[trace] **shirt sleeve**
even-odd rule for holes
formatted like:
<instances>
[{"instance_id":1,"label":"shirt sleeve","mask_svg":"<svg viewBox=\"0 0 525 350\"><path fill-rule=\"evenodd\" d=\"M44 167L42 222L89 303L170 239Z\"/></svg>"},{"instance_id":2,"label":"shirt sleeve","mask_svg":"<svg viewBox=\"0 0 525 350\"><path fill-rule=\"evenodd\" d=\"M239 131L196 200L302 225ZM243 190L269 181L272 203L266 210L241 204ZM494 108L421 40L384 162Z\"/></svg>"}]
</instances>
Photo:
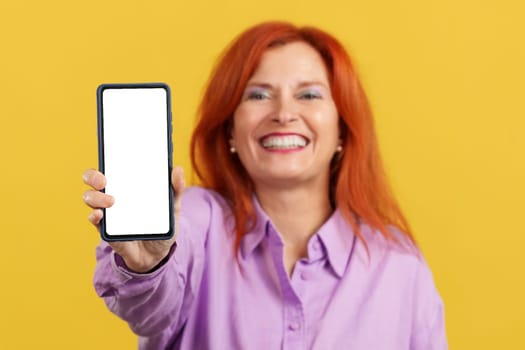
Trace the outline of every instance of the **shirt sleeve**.
<instances>
[{"instance_id":1,"label":"shirt sleeve","mask_svg":"<svg viewBox=\"0 0 525 350\"><path fill-rule=\"evenodd\" d=\"M122 260L106 242L102 241L96 251L97 265L94 278L94 285L97 293L104 301L110 310L128 323L133 332L142 337L155 339L157 344L170 342L184 326L188 313L201 280L204 263L204 242L208 231L209 215L209 205L199 191L189 189L184 193L181 213L179 217L178 230L176 241L165 264L149 274L139 274L128 270ZM192 213L199 213L197 221Z\"/></svg>"},{"instance_id":2,"label":"shirt sleeve","mask_svg":"<svg viewBox=\"0 0 525 350\"><path fill-rule=\"evenodd\" d=\"M432 350L444 350L448 349L445 326L444 315L443 304L440 304L437 309L435 315L434 320L430 328L428 338L428 346L425 348Z\"/></svg>"},{"instance_id":3,"label":"shirt sleeve","mask_svg":"<svg viewBox=\"0 0 525 350\"><path fill-rule=\"evenodd\" d=\"M446 336L444 310L444 306L441 298L435 286L431 272L428 266L422 261L417 272L415 290L415 298L416 304L414 318L413 332L410 350L447 350L448 346Z\"/></svg>"}]
</instances>

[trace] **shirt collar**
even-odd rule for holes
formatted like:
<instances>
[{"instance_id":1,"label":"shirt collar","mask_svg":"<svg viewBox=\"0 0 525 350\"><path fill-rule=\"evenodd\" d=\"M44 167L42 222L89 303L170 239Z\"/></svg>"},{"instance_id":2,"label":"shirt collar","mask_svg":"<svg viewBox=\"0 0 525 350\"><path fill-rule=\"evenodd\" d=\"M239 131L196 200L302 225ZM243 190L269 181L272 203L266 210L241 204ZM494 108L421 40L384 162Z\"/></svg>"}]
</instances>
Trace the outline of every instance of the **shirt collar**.
<instances>
[{"instance_id":1,"label":"shirt collar","mask_svg":"<svg viewBox=\"0 0 525 350\"><path fill-rule=\"evenodd\" d=\"M318 232L318 236L322 243L327 254L329 262L336 275L340 278L343 276L346 269L354 247L356 238L354 231L342 215L340 211L336 210L328 220L323 225Z\"/></svg>"},{"instance_id":2,"label":"shirt collar","mask_svg":"<svg viewBox=\"0 0 525 350\"><path fill-rule=\"evenodd\" d=\"M354 246L356 237L353 230L341 214L337 209L312 238L311 241L318 238L321 242L326 253L330 264L336 275L341 278L344 274ZM261 207L257 197L253 194L253 201L256 218L255 226L248 232L245 235L241 241L241 252L243 257L250 255L256 247L260 244L267 233L269 225L271 225L271 220Z\"/></svg>"},{"instance_id":3,"label":"shirt collar","mask_svg":"<svg viewBox=\"0 0 525 350\"><path fill-rule=\"evenodd\" d=\"M268 227L270 223L270 219L264 211L260 205L258 200L255 194L252 197L252 202L253 202L256 220L255 224L252 229L245 234L241 241L240 249L243 257L250 255L253 251L261 242L266 234Z\"/></svg>"}]
</instances>

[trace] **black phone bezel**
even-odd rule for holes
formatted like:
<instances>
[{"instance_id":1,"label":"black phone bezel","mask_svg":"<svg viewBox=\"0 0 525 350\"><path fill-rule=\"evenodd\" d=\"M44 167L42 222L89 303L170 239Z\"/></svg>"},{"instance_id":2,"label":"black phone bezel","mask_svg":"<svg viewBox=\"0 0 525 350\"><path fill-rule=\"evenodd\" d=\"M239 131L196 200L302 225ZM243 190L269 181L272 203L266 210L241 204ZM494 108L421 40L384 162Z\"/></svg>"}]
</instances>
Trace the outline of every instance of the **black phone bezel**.
<instances>
[{"instance_id":1,"label":"black phone bezel","mask_svg":"<svg viewBox=\"0 0 525 350\"><path fill-rule=\"evenodd\" d=\"M152 240L164 240L171 239L174 234L175 221L174 214L174 196L173 189L171 185L172 159L173 148L172 139L172 124L171 101L171 91L169 87L166 83L157 82L155 83L105 83L98 86L97 91L97 124L98 146L98 163L99 171L104 174L105 165L104 158L104 138L103 115L103 90L110 89L161 88L166 90L167 114L167 127L168 167L168 172L167 177L169 189L169 231L165 232L149 234L117 235L111 235L106 232L106 211L103 207L103 217L100 223L100 234L102 239L109 242L114 241ZM101 192L105 192L104 188Z\"/></svg>"}]
</instances>

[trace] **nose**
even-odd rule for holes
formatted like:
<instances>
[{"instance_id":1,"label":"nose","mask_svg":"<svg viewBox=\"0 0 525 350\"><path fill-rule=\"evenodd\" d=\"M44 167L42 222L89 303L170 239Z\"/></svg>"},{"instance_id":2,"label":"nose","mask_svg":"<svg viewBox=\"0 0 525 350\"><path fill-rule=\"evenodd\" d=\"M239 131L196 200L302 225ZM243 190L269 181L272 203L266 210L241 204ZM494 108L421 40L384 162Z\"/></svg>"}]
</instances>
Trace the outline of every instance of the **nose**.
<instances>
[{"instance_id":1,"label":"nose","mask_svg":"<svg viewBox=\"0 0 525 350\"><path fill-rule=\"evenodd\" d=\"M276 105L273 117L272 116L272 121L283 125L297 120L298 118L298 113L296 107L294 103L293 98L289 98L282 96L276 101Z\"/></svg>"}]
</instances>

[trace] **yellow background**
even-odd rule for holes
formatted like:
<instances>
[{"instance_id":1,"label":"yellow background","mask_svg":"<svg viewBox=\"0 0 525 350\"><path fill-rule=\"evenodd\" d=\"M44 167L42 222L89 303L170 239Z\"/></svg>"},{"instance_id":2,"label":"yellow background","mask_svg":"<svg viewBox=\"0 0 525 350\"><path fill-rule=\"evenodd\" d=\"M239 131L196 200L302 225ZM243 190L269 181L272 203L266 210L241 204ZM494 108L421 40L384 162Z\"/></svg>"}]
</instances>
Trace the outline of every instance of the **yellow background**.
<instances>
[{"instance_id":1,"label":"yellow background","mask_svg":"<svg viewBox=\"0 0 525 350\"><path fill-rule=\"evenodd\" d=\"M86 219L89 211L80 200L85 187L80 180L84 169L97 166L96 109L95 89L102 82L164 81L171 85L173 101L175 162L189 169L188 145L197 103L215 58L230 39L245 27L266 19L283 19L322 27L336 35L352 53L369 95L376 117L382 150L392 182L430 265L446 307L448 337L451 349L525 349L525 265L524 261L525 133L525 5L520 1L451 0L429 1L414 0L288 1L279 0L169 1L5 1L0 3L0 142L1 158L0 209L2 242L0 252L0 349L133 349L137 344L127 325L108 312L93 290L94 250L99 238Z\"/></svg>"}]
</instances>

